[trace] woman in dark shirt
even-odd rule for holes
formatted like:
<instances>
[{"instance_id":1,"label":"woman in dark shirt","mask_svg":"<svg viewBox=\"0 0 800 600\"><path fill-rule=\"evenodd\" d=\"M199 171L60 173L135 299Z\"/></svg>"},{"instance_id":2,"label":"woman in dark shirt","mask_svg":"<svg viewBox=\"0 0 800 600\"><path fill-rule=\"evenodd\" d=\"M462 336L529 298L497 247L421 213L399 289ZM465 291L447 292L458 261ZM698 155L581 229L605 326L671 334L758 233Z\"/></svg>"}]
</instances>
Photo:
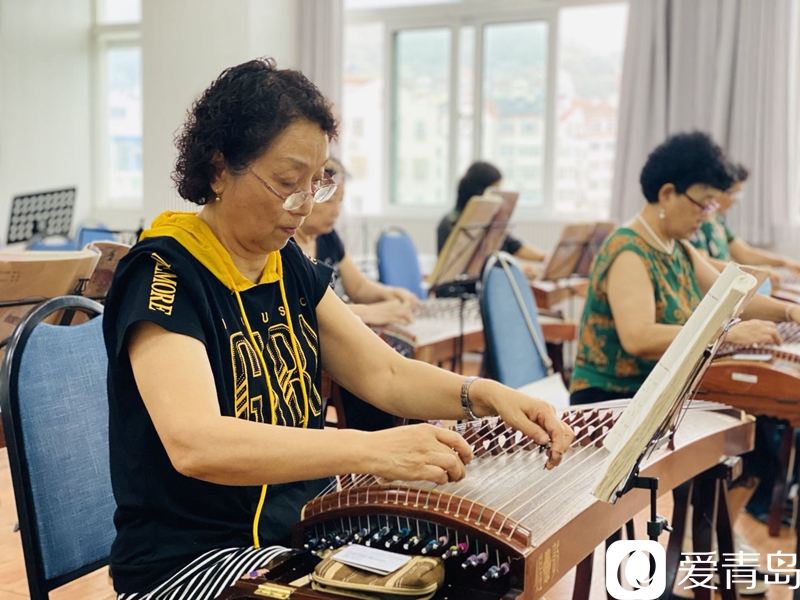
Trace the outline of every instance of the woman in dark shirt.
<instances>
[{"instance_id":1,"label":"woman in dark shirt","mask_svg":"<svg viewBox=\"0 0 800 600\"><path fill-rule=\"evenodd\" d=\"M334 272L332 283L333 289L340 298L349 302L348 307L368 325L380 326L392 323L410 323L413 319L413 308L420 303L414 293L402 288L385 285L367 278L346 251L343 242L334 228L341 211L345 187L344 178L346 173L342 164L337 159L328 159L324 171L337 181L337 189L331 199L316 206L297 231L294 238L305 254L332 268Z\"/></svg>"},{"instance_id":2,"label":"woman in dark shirt","mask_svg":"<svg viewBox=\"0 0 800 600\"><path fill-rule=\"evenodd\" d=\"M300 72L277 69L273 60L254 60L224 71L195 104L177 141L178 155L174 177L181 196L199 207L199 213L163 213L119 265L107 301L103 322L108 360L110 466L117 532L110 558L114 586L121 598L133 600L208 599L283 549L268 546L284 544L304 505L332 475L367 472L389 480L424 480L440 483L462 479L473 452L458 433L424 424L373 432L323 429L320 385L322 369L370 403L386 411L413 419L456 419L500 413L508 424L549 447L548 467L556 466L574 437L548 404L485 379L471 380L399 355L364 326L329 288L330 269L306 258L291 239L315 203L330 199L336 185L322 170L337 127L328 102Z\"/></svg>"},{"instance_id":3,"label":"woman in dark shirt","mask_svg":"<svg viewBox=\"0 0 800 600\"><path fill-rule=\"evenodd\" d=\"M457 197L455 208L442 218L437 228L437 251L440 253L451 231L469 200L475 196L481 196L487 188L501 186L502 175L498 168L489 163L480 161L472 164L461 179L458 186ZM507 233L501 250L521 259L532 261L544 261L546 254L537 248L521 241Z\"/></svg>"}]
</instances>

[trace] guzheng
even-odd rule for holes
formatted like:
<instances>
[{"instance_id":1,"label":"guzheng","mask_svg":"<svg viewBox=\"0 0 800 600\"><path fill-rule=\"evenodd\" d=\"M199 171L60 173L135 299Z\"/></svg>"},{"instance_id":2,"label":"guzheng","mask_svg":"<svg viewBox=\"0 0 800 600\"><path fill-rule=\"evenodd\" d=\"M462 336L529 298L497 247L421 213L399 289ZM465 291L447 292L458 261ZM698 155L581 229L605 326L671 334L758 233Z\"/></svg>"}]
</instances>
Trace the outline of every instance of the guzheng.
<instances>
[{"instance_id":1,"label":"guzheng","mask_svg":"<svg viewBox=\"0 0 800 600\"><path fill-rule=\"evenodd\" d=\"M435 298L424 301L414 312L415 321L409 324L391 324L381 329L381 337L391 346L406 357L413 358L434 364L460 357L459 344L461 344L461 352L474 352L484 349L483 327L478 298L471 298L463 301L457 298ZM575 339L575 324L556 317L539 315L538 319L546 342L561 342Z\"/></svg>"},{"instance_id":2,"label":"guzheng","mask_svg":"<svg viewBox=\"0 0 800 600\"><path fill-rule=\"evenodd\" d=\"M771 295L776 298L793 303L800 304L800 276L788 270L780 269L781 277L780 282L772 287Z\"/></svg>"},{"instance_id":3,"label":"guzheng","mask_svg":"<svg viewBox=\"0 0 800 600\"><path fill-rule=\"evenodd\" d=\"M765 415L787 420L794 427L800 427L800 325L793 323L780 323L777 327L783 339L782 345L770 345L748 346L726 344L721 347L697 388L697 393L701 398L730 404L755 415Z\"/></svg>"},{"instance_id":4,"label":"guzheng","mask_svg":"<svg viewBox=\"0 0 800 600\"><path fill-rule=\"evenodd\" d=\"M351 542L399 552L440 556L445 560L446 582L435 598L529 600L541 597L557 580L648 504L648 491L632 490L613 504L597 501L590 493L600 466L609 454L601 443L626 405L626 401L614 401L566 413L564 418L576 432L576 440L557 468L546 472L544 449L510 429L496 417L456 426L475 451L464 480L439 486L419 482L383 483L370 476L342 476L331 489L305 506L302 519L294 528L293 546L318 554ZM670 445L663 445L645 460L641 474L659 477L659 491L666 492L731 456L751 450L754 436L752 418L728 407L704 402L690 404ZM224 598L246 598L259 581L237 583L237 591ZM336 598L301 586L291 598ZM288 583L304 575L302 568L274 574L279 582Z\"/></svg>"},{"instance_id":5,"label":"guzheng","mask_svg":"<svg viewBox=\"0 0 800 600\"><path fill-rule=\"evenodd\" d=\"M383 328L381 335L388 344L405 356L434 363L454 358L458 353L459 338L463 344L462 348L463 352L472 352L484 348L482 319L477 298L471 298L463 301L458 298L434 298L421 303L415 310L413 323L407 324L392 324Z\"/></svg>"}]
</instances>

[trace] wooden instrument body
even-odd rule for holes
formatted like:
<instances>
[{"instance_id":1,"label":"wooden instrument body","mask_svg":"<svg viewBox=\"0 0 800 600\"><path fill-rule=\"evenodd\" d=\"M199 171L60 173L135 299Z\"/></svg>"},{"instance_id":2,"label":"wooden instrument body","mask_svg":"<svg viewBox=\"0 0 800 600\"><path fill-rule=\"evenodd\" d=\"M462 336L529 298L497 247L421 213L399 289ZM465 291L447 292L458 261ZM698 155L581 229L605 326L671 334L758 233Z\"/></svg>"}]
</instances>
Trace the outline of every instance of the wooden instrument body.
<instances>
[{"instance_id":1,"label":"wooden instrument body","mask_svg":"<svg viewBox=\"0 0 800 600\"><path fill-rule=\"evenodd\" d=\"M800 365L791 366L782 361L761 362L727 359L715 361L707 370L696 392L700 399L726 403L757 416L763 415L786 420L794 427L800 427Z\"/></svg>"},{"instance_id":2,"label":"wooden instrument body","mask_svg":"<svg viewBox=\"0 0 800 600\"><path fill-rule=\"evenodd\" d=\"M757 416L768 416L786 420L794 427L800 427L800 354L797 342L800 337L800 326L792 323L782 323L778 326L785 342L783 346L723 346L699 383L696 392L700 399L729 404Z\"/></svg>"},{"instance_id":3,"label":"wooden instrument body","mask_svg":"<svg viewBox=\"0 0 800 600\"><path fill-rule=\"evenodd\" d=\"M539 308L549 309L561 302L577 295L585 298L588 294L589 282L588 278L572 278L570 279L557 281L539 280L531 280L530 286L537 304Z\"/></svg>"},{"instance_id":4,"label":"wooden instrument body","mask_svg":"<svg viewBox=\"0 0 800 600\"><path fill-rule=\"evenodd\" d=\"M512 598L530 600L541 597L554 583L649 503L649 491L633 489L614 504L599 502L591 494L599 469L608 453L604 448L596 448L588 460L582 460L580 468L568 466L569 450L562 465L551 471L541 471L541 485L532 489L531 494L538 497L536 509L525 519L512 519L471 499L437 490L431 492L407 485L373 485L352 487L318 498L305 506L303 518L294 528L293 545L300 548L310 537L324 535L328 531L345 529L354 522L378 525L396 520L399 524L413 523L457 533L455 539L468 540L468 547L487 547L489 555L510 564L510 574L501 584L483 582L478 571L470 573L460 568L463 558L446 561L447 572L446 587L436 598ZM754 432L752 418L727 407L687 410L674 439L674 449L663 447L652 454L643 464L642 474L659 478L659 493L665 493L713 466L726 457L746 452L753 448ZM497 477L502 478L506 455L497 458Z\"/></svg>"}]
</instances>

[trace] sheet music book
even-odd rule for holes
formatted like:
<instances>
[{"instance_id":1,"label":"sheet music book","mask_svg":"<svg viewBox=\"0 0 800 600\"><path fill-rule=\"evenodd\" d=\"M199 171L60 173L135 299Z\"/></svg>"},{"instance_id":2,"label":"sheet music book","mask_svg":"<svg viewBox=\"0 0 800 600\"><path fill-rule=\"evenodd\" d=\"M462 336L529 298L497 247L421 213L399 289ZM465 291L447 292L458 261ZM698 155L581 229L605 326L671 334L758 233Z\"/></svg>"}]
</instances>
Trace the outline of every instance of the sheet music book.
<instances>
[{"instance_id":1,"label":"sheet music book","mask_svg":"<svg viewBox=\"0 0 800 600\"><path fill-rule=\"evenodd\" d=\"M502 201L500 207L488 225L482 242L464 272L469 275L479 275L487 258L502 247L505 240L509 223L519 197L519 192L500 190L496 188L489 188L484 192L484 196L497 197Z\"/></svg>"},{"instance_id":2,"label":"sheet music book","mask_svg":"<svg viewBox=\"0 0 800 600\"><path fill-rule=\"evenodd\" d=\"M120 260L130 251L131 247L130 245L109 241L95 241L87 244L85 248L96 250L101 253L96 266L83 292L83 295L90 298L104 298L107 294L112 282L114 273Z\"/></svg>"},{"instance_id":3,"label":"sheet music book","mask_svg":"<svg viewBox=\"0 0 800 600\"><path fill-rule=\"evenodd\" d=\"M599 500L610 502L616 499L616 493L624 484L639 459L659 432L665 432L673 423L689 388L702 374L704 368L699 369L707 349L718 341L728 323L738 315L749 296L757 287L757 279L729 263L645 381L606 438L604 444L610 454L592 492Z\"/></svg>"},{"instance_id":4,"label":"sheet music book","mask_svg":"<svg viewBox=\"0 0 800 600\"><path fill-rule=\"evenodd\" d=\"M84 285L90 278L101 255L99 250L89 248L78 251L23 251L19 252L5 251L0 252L0 302L31 301L22 305L0 307L0 340L5 340L12 332L17 323L38 303L44 300L64 295L80 293ZM56 316L48 322L53 322Z\"/></svg>"},{"instance_id":5,"label":"sheet music book","mask_svg":"<svg viewBox=\"0 0 800 600\"><path fill-rule=\"evenodd\" d=\"M431 288L444 284L458 281L466 275L473 275L477 278L479 271L475 273L467 273L467 269L483 242L491 223L502 206L503 202L498 196L492 194L484 196L476 196L470 199L456 222L439 254L437 262L428 280Z\"/></svg>"}]
</instances>

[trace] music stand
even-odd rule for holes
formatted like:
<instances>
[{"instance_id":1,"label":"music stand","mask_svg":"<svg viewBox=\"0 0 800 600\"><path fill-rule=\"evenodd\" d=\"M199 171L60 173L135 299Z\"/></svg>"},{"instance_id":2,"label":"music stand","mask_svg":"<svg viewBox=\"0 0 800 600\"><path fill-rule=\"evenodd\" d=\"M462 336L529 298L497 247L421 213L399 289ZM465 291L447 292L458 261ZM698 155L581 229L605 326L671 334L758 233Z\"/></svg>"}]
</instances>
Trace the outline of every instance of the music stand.
<instances>
[{"instance_id":1,"label":"music stand","mask_svg":"<svg viewBox=\"0 0 800 600\"><path fill-rule=\"evenodd\" d=\"M519 196L519 192L501 190L494 188L490 188L485 191L485 195L498 197L502 201L499 209L489 224L479 247L464 270L465 274L478 278L482 272L484 264L488 257L501 248L505 240L508 226Z\"/></svg>"},{"instance_id":2,"label":"music stand","mask_svg":"<svg viewBox=\"0 0 800 600\"><path fill-rule=\"evenodd\" d=\"M573 275L588 276L593 259L607 237L616 227L615 222L598 222L594 223L578 223L566 225L562 231L560 239L550 259L545 267L542 279L552 281L569 278Z\"/></svg>"},{"instance_id":3,"label":"music stand","mask_svg":"<svg viewBox=\"0 0 800 600\"><path fill-rule=\"evenodd\" d=\"M30 241L38 237L49 235L59 235L68 236L72 225L76 194L76 187L20 195L13 198L7 236L7 244Z\"/></svg>"},{"instance_id":4,"label":"music stand","mask_svg":"<svg viewBox=\"0 0 800 600\"><path fill-rule=\"evenodd\" d=\"M455 372L460 372L463 352L464 318L464 306L467 299L475 294L474 285L480 277L481 270L486 259L500 248L504 240L509 218L515 206L519 194L515 192L503 192L493 189L488 189L483 196L476 196L470 199L454 225L439 255L434 269L429 278L429 288L437 294L460 298L459 321L459 334L457 339Z\"/></svg>"},{"instance_id":5,"label":"music stand","mask_svg":"<svg viewBox=\"0 0 800 600\"><path fill-rule=\"evenodd\" d=\"M437 262L429 278L429 286L431 290L452 292L462 290L466 284L471 284L477 281L486 258L498 250L503 242L508 224L508 217L513 210L518 194L510 191L506 197L490 191L485 195L471 198L457 220L438 256Z\"/></svg>"},{"instance_id":6,"label":"music stand","mask_svg":"<svg viewBox=\"0 0 800 600\"><path fill-rule=\"evenodd\" d=\"M756 279L730 263L709 291L645 381L603 443L610 453L592 493L600 500L613 502L633 488L644 488L651 490L651 522L647 525L650 536L654 541L666 526L666 520L655 513L657 479L638 476L641 462L674 436L695 384L700 380L729 328L757 287Z\"/></svg>"},{"instance_id":7,"label":"music stand","mask_svg":"<svg viewBox=\"0 0 800 600\"><path fill-rule=\"evenodd\" d=\"M577 262L573 270L573 275L588 277L594 257L599 251L606 238L618 227L614 221L601 221L594 224L594 228L583 246Z\"/></svg>"}]
</instances>

